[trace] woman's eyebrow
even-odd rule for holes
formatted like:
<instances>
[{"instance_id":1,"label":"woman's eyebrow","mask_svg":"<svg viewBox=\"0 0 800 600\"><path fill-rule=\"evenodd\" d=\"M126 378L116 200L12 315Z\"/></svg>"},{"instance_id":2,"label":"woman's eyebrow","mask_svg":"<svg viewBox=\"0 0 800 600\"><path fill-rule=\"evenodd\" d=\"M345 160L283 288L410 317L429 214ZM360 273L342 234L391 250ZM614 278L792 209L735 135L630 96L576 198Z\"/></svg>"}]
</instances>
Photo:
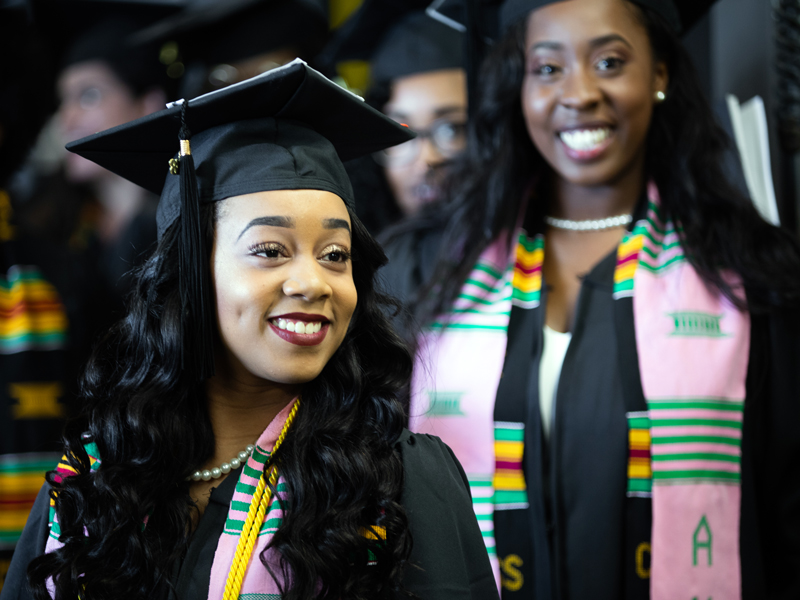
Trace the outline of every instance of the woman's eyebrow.
<instances>
[{"instance_id":1,"label":"woman's eyebrow","mask_svg":"<svg viewBox=\"0 0 800 600\"><path fill-rule=\"evenodd\" d=\"M533 52L540 49L559 50L563 50L564 46L563 44L559 42L546 40L547 41L542 41L532 45L529 49L529 52Z\"/></svg>"},{"instance_id":2,"label":"woman's eyebrow","mask_svg":"<svg viewBox=\"0 0 800 600\"><path fill-rule=\"evenodd\" d=\"M607 35L592 39L588 44L593 48L599 47L617 41L622 43L632 49L632 46L625 38L618 34L609 34Z\"/></svg>"},{"instance_id":3,"label":"woman's eyebrow","mask_svg":"<svg viewBox=\"0 0 800 600\"><path fill-rule=\"evenodd\" d=\"M589 41L589 46L592 48L600 47L612 42L618 41L624 44L630 48L632 48L631 44L623 37L618 34L610 34L594 38ZM545 40L532 45L528 52L532 52L540 49L559 50L563 50L565 46L560 42L549 40Z\"/></svg>"},{"instance_id":4,"label":"woman's eyebrow","mask_svg":"<svg viewBox=\"0 0 800 600\"><path fill-rule=\"evenodd\" d=\"M294 219L282 216L266 216L264 217L259 217L251 220L241 232L237 238L237 242L249 228L256 226L268 226L290 228L294 228L295 226Z\"/></svg>"},{"instance_id":5,"label":"woman's eyebrow","mask_svg":"<svg viewBox=\"0 0 800 600\"><path fill-rule=\"evenodd\" d=\"M347 221L342 219L330 218L332 219L323 219L323 227L326 229L336 229L341 228L347 230L349 234L351 231L350 227Z\"/></svg>"},{"instance_id":6,"label":"woman's eyebrow","mask_svg":"<svg viewBox=\"0 0 800 600\"><path fill-rule=\"evenodd\" d=\"M449 106L438 107L434 112L434 117L438 118L449 115L455 113L466 113L466 107L459 105L447 105Z\"/></svg>"}]
</instances>

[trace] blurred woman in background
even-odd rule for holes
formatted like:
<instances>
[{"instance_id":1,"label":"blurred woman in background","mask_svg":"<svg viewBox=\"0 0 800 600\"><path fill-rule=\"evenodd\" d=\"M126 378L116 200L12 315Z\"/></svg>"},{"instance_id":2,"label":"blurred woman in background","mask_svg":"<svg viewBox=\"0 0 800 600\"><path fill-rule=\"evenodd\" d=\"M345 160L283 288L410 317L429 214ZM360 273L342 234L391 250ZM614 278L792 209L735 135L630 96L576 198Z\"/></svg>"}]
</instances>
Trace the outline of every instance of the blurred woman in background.
<instances>
[{"instance_id":1,"label":"blurred woman in background","mask_svg":"<svg viewBox=\"0 0 800 600\"><path fill-rule=\"evenodd\" d=\"M504 4L501 15L506 32L482 68L479 104L469 127L469 144L446 183L448 201L390 236L388 282L410 305L410 324L421 324L412 392L411 429L439 435L453 448L470 478L474 504L490 555L496 558L504 598L788 598L800 594L800 478L795 467L800 457L800 369L800 253L796 239L762 220L749 200L726 181L720 165L728 141L717 125L679 38L680 17L703 12L696 3L677 6L672 0L517 0Z\"/></svg>"}]
</instances>

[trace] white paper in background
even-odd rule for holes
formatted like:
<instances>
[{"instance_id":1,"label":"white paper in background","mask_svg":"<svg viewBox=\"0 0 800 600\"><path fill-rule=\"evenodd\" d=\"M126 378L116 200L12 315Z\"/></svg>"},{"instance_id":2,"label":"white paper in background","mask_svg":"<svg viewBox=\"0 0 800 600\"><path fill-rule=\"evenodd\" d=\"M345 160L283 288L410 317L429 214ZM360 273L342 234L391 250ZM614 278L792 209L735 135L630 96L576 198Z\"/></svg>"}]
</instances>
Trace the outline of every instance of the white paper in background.
<instances>
[{"instance_id":1,"label":"white paper in background","mask_svg":"<svg viewBox=\"0 0 800 600\"><path fill-rule=\"evenodd\" d=\"M741 160L748 189L757 209L764 219L775 225L779 225L779 217L772 176L765 106L761 96L755 96L741 106L736 96L728 94L726 98L735 139Z\"/></svg>"}]
</instances>

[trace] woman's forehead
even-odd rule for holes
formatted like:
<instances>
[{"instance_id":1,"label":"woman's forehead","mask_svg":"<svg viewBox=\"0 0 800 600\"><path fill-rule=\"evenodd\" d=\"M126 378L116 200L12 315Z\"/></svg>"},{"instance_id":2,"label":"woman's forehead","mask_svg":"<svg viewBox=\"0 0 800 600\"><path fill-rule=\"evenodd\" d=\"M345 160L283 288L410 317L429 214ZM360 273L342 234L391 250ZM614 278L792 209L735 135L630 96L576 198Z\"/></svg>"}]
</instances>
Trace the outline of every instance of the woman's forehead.
<instances>
[{"instance_id":1,"label":"woman's forehead","mask_svg":"<svg viewBox=\"0 0 800 600\"><path fill-rule=\"evenodd\" d=\"M221 203L218 219L237 222L266 217L284 217L293 222L324 222L331 219L345 220L350 225L350 219L346 204L339 196L328 191L309 189L305 190L272 190L231 197Z\"/></svg>"},{"instance_id":2,"label":"woman's forehead","mask_svg":"<svg viewBox=\"0 0 800 600\"><path fill-rule=\"evenodd\" d=\"M531 12L529 16L526 39L528 48L533 44L543 41L552 41L568 44L604 39L617 35L633 43L647 39L647 32L638 15L639 8L626 0L566 0L542 7Z\"/></svg>"}]
</instances>

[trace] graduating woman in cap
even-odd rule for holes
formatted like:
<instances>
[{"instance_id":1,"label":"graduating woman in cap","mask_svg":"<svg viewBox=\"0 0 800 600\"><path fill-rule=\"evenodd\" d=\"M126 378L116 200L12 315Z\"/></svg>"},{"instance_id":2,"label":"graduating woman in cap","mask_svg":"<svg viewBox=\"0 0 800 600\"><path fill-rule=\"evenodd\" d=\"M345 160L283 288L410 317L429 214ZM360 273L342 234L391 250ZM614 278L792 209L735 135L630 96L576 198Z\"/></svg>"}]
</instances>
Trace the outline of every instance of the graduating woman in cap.
<instances>
[{"instance_id":1,"label":"graduating woman in cap","mask_svg":"<svg viewBox=\"0 0 800 600\"><path fill-rule=\"evenodd\" d=\"M489 553L495 558L504 598L800 598L800 284L800 255L796 238L762 220L751 203L726 181L721 165L728 141L716 125L677 32L688 11L669 0L520 0L503 6L504 34L485 63L468 148L449 179L449 202L397 235L388 248L391 284L410 301L416 320L424 325L412 384L411 431L434 432L452 447L469 477L477 512Z\"/></svg>"},{"instance_id":2,"label":"graduating woman in cap","mask_svg":"<svg viewBox=\"0 0 800 600\"><path fill-rule=\"evenodd\" d=\"M351 210L352 194L341 160L409 139L410 133L298 61L280 69L77 142L69 148L160 194L158 248L138 273L127 316L100 343L84 375L85 421L67 428L65 458L43 488L15 556L3 594L5 598L396 598L411 592L422 598L471 599L498 597L470 502L466 478L448 448L430 436L409 434L397 392L407 381L412 359L389 326L372 278L385 257ZM180 157L174 158L180 129Z\"/></svg>"}]
</instances>

